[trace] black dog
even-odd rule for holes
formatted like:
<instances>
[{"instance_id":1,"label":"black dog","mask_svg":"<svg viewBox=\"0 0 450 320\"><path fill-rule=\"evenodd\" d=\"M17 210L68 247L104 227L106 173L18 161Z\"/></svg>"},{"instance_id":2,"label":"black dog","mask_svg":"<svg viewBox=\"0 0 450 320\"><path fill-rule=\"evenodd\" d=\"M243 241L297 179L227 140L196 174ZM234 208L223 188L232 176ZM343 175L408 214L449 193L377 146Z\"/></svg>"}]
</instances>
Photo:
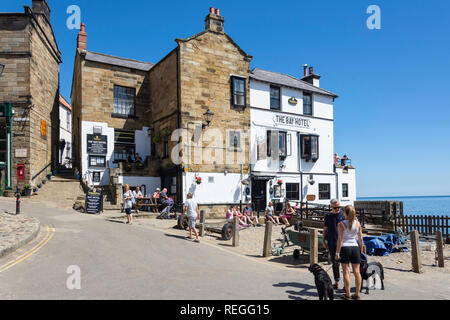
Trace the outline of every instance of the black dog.
<instances>
[{"instance_id":1,"label":"black dog","mask_svg":"<svg viewBox=\"0 0 450 320\"><path fill-rule=\"evenodd\" d=\"M385 290L384 285L384 271L383 267L379 262L375 262L367 263L367 261L362 261L361 264L360 271L363 282L366 281L366 293L368 296L369 292L369 284L368 279L374 275L376 273L378 273L382 286L381 290ZM371 270L370 275L368 271L370 265L372 272ZM363 286L361 286L361 293L363 290ZM379 272L376 271L378 270Z\"/></svg>"},{"instance_id":2,"label":"black dog","mask_svg":"<svg viewBox=\"0 0 450 320\"><path fill-rule=\"evenodd\" d=\"M321 300L334 300L334 291L331 278L329 276L327 272L321 268L321 266L317 264L314 264L309 267L309 271L314 274L316 287L318 292L319 298Z\"/></svg>"}]
</instances>

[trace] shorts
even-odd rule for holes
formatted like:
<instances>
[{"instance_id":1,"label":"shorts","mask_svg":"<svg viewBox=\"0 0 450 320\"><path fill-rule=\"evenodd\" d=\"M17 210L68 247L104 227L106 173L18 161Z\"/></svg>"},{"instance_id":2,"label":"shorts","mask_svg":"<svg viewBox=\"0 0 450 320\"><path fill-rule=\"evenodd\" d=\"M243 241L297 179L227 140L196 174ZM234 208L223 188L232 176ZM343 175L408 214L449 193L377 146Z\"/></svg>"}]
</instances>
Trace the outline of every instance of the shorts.
<instances>
[{"instance_id":1,"label":"shorts","mask_svg":"<svg viewBox=\"0 0 450 320\"><path fill-rule=\"evenodd\" d=\"M126 208L125 211L126 215L132 215L132 211L131 213L132 209L130 208Z\"/></svg>"},{"instance_id":2,"label":"shorts","mask_svg":"<svg viewBox=\"0 0 450 320\"><path fill-rule=\"evenodd\" d=\"M191 229L195 229L196 227L196 225L197 215L193 216L188 216L188 227Z\"/></svg>"},{"instance_id":3,"label":"shorts","mask_svg":"<svg viewBox=\"0 0 450 320\"><path fill-rule=\"evenodd\" d=\"M361 256L360 247L358 246L354 246L352 247L342 247L340 254L340 262L344 264L350 264L348 263L355 264L360 264L361 262Z\"/></svg>"}]
</instances>

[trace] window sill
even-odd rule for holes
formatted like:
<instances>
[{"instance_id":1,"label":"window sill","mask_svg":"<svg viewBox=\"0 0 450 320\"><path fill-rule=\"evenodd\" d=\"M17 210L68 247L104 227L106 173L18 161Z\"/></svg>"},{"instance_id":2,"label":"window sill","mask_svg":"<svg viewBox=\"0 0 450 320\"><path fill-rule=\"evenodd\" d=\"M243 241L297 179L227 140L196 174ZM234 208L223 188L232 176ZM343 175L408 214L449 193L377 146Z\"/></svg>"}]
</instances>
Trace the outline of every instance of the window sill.
<instances>
[{"instance_id":1,"label":"window sill","mask_svg":"<svg viewBox=\"0 0 450 320\"><path fill-rule=\"evenodd\" d=\"M140 119L136 116L132 115L126 115L122 114L112 113L111 116L113 118L129 119L133 119L135 120Z\"/></svg>"},{"instance_id":2,"label":"window sill","mask_svg":"<svg viewBox=\"0 0 450 320\"><path fill-rule=\"evenodd\" d=\"M241 148L229 147L228 146L227 151L236 152L243 152L243 149Z\"/></svg>"}]
</instances>

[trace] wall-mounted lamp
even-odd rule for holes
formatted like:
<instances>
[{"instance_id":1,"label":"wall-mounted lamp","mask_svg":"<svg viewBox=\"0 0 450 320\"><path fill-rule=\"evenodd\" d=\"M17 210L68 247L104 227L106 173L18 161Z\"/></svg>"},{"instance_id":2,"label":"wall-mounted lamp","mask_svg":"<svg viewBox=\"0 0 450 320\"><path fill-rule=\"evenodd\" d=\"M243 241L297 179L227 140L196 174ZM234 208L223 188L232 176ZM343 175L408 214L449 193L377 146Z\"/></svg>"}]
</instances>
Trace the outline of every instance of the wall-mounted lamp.
<instances>
[{"instance_id":1,"label":"wall-mounted lamp","mask_svg":"<svg viewBox=\"0 0 450 320\"><path fill-rule=\"evenodd\" d=\"M206 129L205 128L210 126L211 121L212 123L212 118L214 115L214 113L210 111L210 110L209 108L205 114L204 113L205 122L207 123L206 125L204 124L202 125L202 129Z\"/></svg>"},{"instance_id":2,"label":"wall-mounted lamp","mask_svg":"<svg viewBox=\"0 0 450 320\"><path fill-rule=\"evenodd\" d=\"M4 64L0 63L0 76L1 76L4 70L5 66Z\"/></svg>"},{"instance_id":3,"label":"wall-mounted lamp","mask_svg":"<svg viewBox=\"0 0 450 320\"><path fill-rule=\"evenodd\" d=\"M150 127L148 130L148 136L151 137L152 136L154 132L154 128Z\"/></svg>"},{"instance_id":4,"label":"wall-mounted lamp","mask_svg":"<svg viewBox=\"0 0 450 320\"><path fill-rule=\"evenodd\" d=\"M309 177L308 182L310 185L314 185L315 183L314 176L311 174Z\"/></svg>"}]
</instances>

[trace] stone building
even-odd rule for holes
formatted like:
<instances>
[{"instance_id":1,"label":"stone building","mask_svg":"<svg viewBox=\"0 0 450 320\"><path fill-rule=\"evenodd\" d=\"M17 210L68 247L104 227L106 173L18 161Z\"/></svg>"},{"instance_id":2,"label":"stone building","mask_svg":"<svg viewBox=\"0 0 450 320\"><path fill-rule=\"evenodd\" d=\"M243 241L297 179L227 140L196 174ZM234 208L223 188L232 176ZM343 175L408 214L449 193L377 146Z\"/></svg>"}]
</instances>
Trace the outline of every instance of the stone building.
<instances>
[{"instance_id":1,"label":"stone building","mask_svg":"<svg viewBox=\"0 0 450 320\"><path fill-rule=\"evenodd\" d=\"M23 13L0 13L0 63L6 65L3 74L0 78L0 103L2 107L0 132L0 155L1 189L5 191L5 195L13 195L12 191L18 185L23 188L26 183L35 186L50 172L57 159L59 136L59 116L58 112L59 104L59 65L61 61L61 55L53 31L50 19L50 8L45 0L32 0L32 8L25 6Z\"/></svg>"},{"instance_id":2,"label":"stone building","mask_svg":"<svg viewBox=\"0 0 450 320\"><path fill-rule=\"evenodd\" d=\"M79 33L72 88L74 164L80 168L88 183L106 186L110 185L119 192L122 183L144 187L147 193L157 186L166 187L177 203L184 201L187 193L192 192L202 208L207 208L209 213L222 213L228 204L239 204L243 199L241 181L249 177L249 141L250 121L249 98L249 80L251 56L245 53L224 31L224 19L218 10L211 9L205 20L205 30L187 39L176 39L177 46L156 64L141 62L87 51L87 34L83 24ZM139 152L145 163L145 168L140 174L132 168L127 173L125 161L130 152ZM106 147L94 151L91 147L94 141L87 141L94 138ZM198 177L202 178L202 184L195 183ZM177 129L184 129L180 135ZM132 141L126 142L131 135ZM101 167L92 167L100 163Z\"/></svg>"}]
</instances>

